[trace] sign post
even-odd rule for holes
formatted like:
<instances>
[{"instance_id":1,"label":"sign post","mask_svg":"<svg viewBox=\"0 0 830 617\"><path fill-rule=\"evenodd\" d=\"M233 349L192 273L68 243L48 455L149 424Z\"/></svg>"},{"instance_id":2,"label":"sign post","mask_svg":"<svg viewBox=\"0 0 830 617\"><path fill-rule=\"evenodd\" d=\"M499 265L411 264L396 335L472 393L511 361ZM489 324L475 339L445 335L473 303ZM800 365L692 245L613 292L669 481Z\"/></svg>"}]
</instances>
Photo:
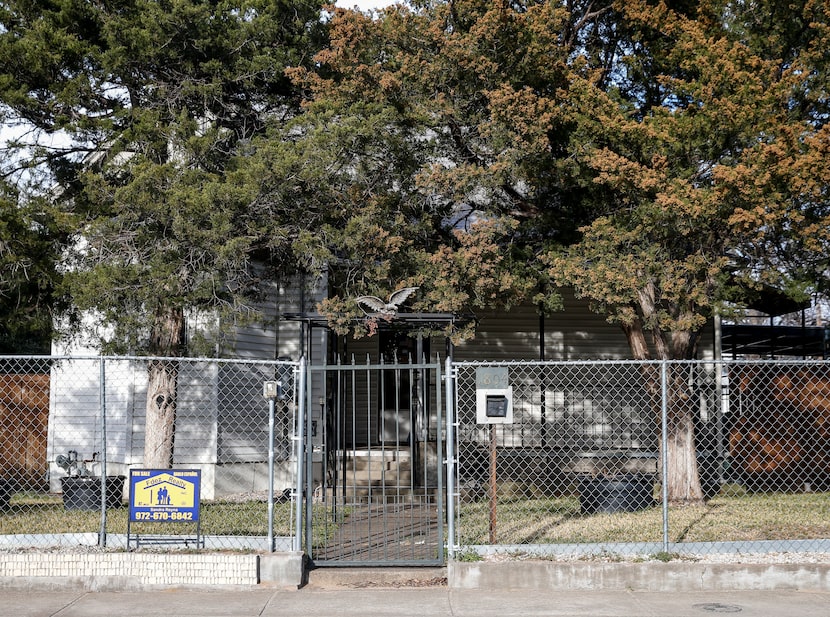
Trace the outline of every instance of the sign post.
<instances>
[{"instance_id":1,"label":"sign post","mask_svg":"<svg viewBox=\"0 0 830 617\"><path fill-rule=\"evenodd\" d=\"M267 542L269 552L274 552L275 547L274 542L274 462L275 454L274 450L275 432L275 404L279 391L279 382L275 381L265 381L263 385L263 396L268 401L269 411L268 464L268 491L267 514Z\"/></svg>"}]
</instances>

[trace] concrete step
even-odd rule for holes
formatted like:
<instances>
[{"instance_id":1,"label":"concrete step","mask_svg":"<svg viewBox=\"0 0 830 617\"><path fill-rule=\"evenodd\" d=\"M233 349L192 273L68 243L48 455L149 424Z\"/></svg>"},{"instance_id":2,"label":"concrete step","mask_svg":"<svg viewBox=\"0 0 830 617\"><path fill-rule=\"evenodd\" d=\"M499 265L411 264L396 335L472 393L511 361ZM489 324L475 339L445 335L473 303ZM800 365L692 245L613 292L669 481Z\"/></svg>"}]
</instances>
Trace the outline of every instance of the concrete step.
<instances>
[{"instance_id":1,"label":"concrete step","mask_svg":"<svg viewBox=\"0 0 830 617\"><path fill-rule=\"evenodd\" d=\"M306 587L313 589L393 588L407 588L438 587L447 585L447 571L445 567L374 567L370 568L358 567L319 567L308 570Z\"/></svg>"},{"instance_id":2,"label":"concrete step","mask_svg":"<svg viewBox=\"0 0 830 617\"><path fill-rule=\"evenodd\" d=\"M412 478L412 473L408 470L398 470L394 469L386 470L380 470L362 469L364 470L348 471L343 478L347 486L409 486Z\"/></svg>"},{"instance_id":3,"label":"concrete step","mask_svg":"<svg viewBox=\"0 0 830 617\"><path fill-rule=\"evenodd\" d=\"M426 503L433 504L438 502L438 491L436 487L410 489L409 487L388 487L362 487L347 487L345 498L338 490L337 501L343 503L412 503L421 504ZM320 487L315 492L314 500L318 503L324 502L333 503L335 499L334 491L330 486L324 493Z\"/></svg>"},{"instance_id":4,"label":"concrete step","mask_svg":"<svg viewBox=\"0 0 830 617\"><path fill-rule=\"evenodd\" d=\"M345 466L346 472L349 473L356 471L370 470L374 472L378 472L401 469L411 469L411 460L387 460L367 458L367 459L360 458L358 459L350 459L346 461ZM340 468L341 473L343 468L341 464Z\"/></svg>"},{"instance_id":5,"label":"concrete step","mask_svg":"<svg viewBox=\"0 0 830 617\"><path fill-rule=\"evenodd\" d=\"M378 447L377 449L340 452L336 453L339 459L345 458L348 462L355 461L406 461L411 460L411 453L408 449L388 448L384 448Z\"/></svg>"}]
</instances>

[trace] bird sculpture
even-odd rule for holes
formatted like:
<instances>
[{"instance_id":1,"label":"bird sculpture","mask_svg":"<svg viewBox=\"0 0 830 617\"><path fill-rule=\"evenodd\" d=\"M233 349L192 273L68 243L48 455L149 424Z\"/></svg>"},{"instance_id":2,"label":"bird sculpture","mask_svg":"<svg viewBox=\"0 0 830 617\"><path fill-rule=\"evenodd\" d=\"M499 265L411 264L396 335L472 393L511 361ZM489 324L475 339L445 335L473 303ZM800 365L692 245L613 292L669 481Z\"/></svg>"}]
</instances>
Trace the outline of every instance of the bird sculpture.
<instances>
[{"instance_id":1,"label":"bird sculpture","mask_svg":"<svg viewBox=\"0 0 830 617\"><path fill-rule=\"evenodd\" d=\"M383 316L391 318L397 315L399 306L411 295L419 288L417 287L406 287L393 292L389 297L387 301L383 301L382 299L375 296L360 296L356 298L356 303L369 307L374 312Z\"/></svg>"}]
</instances>

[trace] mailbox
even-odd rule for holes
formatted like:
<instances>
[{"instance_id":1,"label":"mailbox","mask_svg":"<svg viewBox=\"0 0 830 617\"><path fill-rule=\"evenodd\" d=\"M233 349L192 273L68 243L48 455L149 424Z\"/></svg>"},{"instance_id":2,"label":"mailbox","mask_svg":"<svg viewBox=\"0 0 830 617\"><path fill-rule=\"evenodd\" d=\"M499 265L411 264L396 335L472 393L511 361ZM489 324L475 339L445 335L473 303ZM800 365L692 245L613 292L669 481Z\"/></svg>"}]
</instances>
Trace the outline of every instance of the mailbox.
<instances>
[{"instance_id":1,"label":"mailbox","mask_svg":"<svg viewBox=\"0 0 830 617\"><path fill-rule=\"evenodd\" d=\"M270 400L273 400L277 398L279 393L279 385L277 381L265 381L263 384L263 397Z\"/></svg>"},{"instance_id":2,"label":"mailbox","mask_svg":"<svg viewBox=\"0 0 830 617\"><path fill-rule=\"evenodd\" d=\"M499 394L489 394L486 395L485 410L486 417L491 418L505 418L507 415L508 401L506 396Z\"/></svg>"},{"instance_id":3,"label":"mailbox","mask_svg":"<svg viewBox=\"0 0 830 617\"><path fill-rule=\"evenodd\" d=\"M508 424L513 422L512 399L512 387L508 386L504 388L486 388L477 389L476 394L476 419L479 424Z\"/></svg>"}]
</instances>

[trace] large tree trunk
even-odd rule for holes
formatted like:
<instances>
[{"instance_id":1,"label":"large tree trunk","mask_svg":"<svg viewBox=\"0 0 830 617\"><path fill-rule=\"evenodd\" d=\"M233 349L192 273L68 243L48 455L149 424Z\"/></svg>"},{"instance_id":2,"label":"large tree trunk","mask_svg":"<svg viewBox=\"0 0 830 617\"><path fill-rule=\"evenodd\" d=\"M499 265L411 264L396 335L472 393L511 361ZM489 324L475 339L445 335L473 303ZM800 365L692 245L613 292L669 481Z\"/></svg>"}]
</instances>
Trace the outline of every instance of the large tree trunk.
<instances>
[{"instance_id":1,"label":"large tree trunk","mask_svg":"<svg viewBox=\"0 0 830 617\"><path fill-rule=\"evenodd\" d=\"M665 479L669 502L676 505L685 505L699 503L704 499L698 471L695 441L694 419L696 411L694 398L690 393L681 367L669 364L667 379L667 441L665 448L661 438L659 448L660 462L665 455L667 462L667 474ZM693 357L698 336L691 332L674 332L669 345L660 330L653 330L654 347L660 360L687 359ZM657 421L656 426L658 430L662 425L662 402L663 394L660 366L650 363L644 363L642 369L645 387ZM651 359L645 331L639 318L622 325L634 358L645 361ZM641 308L645 310L654 310L647 301ZM650 299L647 294L642 299Z\"/></svg>"},{"instance_id":2,"label":"large tree trunk","mask_svg":"<svg viewBox=\"0 0 830 617\"><path fill-rule=\"evenodd\" d=\"M698 470L695 441L694 418L696 412L695 400L691 395L682 366L670 365L668 370L667 389L667 437L665 454L661 443L661 461L664 454L667 461L667 475L665 479L669 503L675 505L688 505L702 502L704 498L701 486Z\"/></svg>"},{"instance_id":3,"label":"large tree trunk","mask_svg":"<svg viewBox=\"0 0 830 617\"><path fill-rule=\"evenodd\" d=\"M177 397L177 387L179 364L175 359L150 360L148 367L148 386L146 408L146 426L144 456L144 466L153 469L164 469L172 467ZM155 355L168 357L179 357L184 341L184 318L182 309L173 308L159 310L151 334L151 350Z\"/></svg>"}]
</instances>

